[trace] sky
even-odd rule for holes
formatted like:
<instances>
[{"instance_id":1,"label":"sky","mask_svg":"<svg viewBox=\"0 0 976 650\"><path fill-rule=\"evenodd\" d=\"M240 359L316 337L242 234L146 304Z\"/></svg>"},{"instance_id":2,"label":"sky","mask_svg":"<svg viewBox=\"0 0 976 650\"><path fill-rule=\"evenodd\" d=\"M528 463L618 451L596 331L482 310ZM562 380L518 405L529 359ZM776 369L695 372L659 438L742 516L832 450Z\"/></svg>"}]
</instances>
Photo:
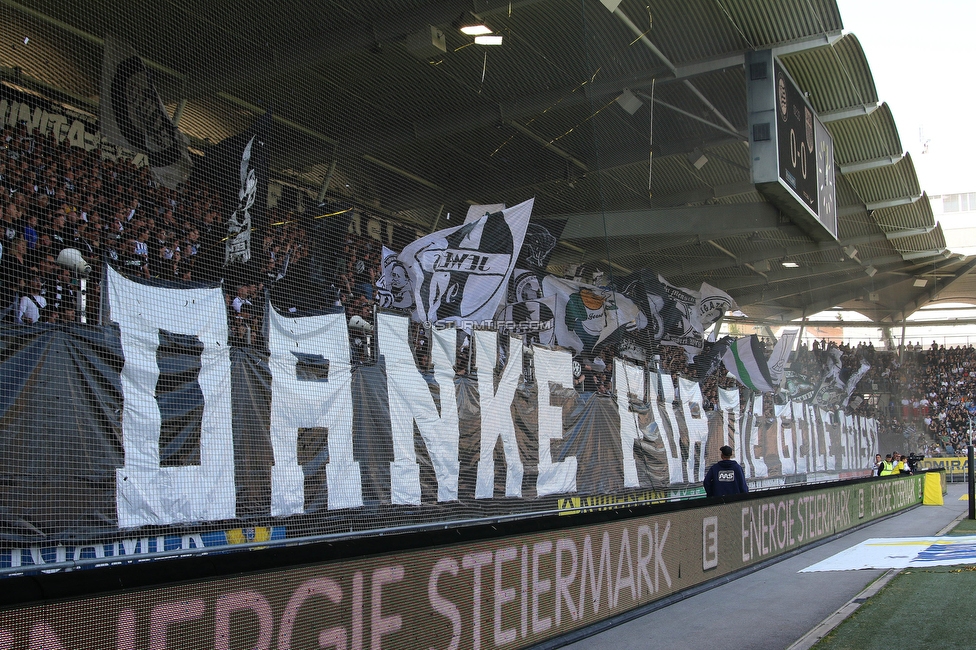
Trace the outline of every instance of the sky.
<instances>
[{"instance_id":1,"label":"sky","mask_svg":"<svg viewBox=\"0 0 976 650\"><path fill-rule=\"evenodd\" d=\"M854 34L860 42L872 72L880 100L890 106L905 150L911 154L922 189L931 196L948 193L976 192L976 0L837 0L845 32Z\"/></svg>"}]
</instances>

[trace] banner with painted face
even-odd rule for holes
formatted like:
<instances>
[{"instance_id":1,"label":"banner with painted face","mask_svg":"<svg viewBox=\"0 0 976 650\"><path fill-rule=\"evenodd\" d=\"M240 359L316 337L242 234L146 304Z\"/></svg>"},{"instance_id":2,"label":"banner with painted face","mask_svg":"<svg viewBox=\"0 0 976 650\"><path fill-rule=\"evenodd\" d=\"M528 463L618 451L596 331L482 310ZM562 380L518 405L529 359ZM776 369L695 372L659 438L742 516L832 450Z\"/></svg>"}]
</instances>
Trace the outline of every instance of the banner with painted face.
<instances>
[{"instance_id":1,"label":"banner with painted face","mask_svg":"<svg viewBox=\"0 0 976 650\"><path fill-rule=\"evenodd\" d=\"M175 189L187 179L192 163L187 150L187 140L170 118L156 89L150 72L134 49L117 38L110 37L105 40L102 71L99 122L103 137L111 143L148 156L150 166L157 180L166 187Z\"/></svg>"},{"instance_id":2,"label":"banner with painted face","mask_svg":"<svg viewBox=\"0 0 976 650\"><path fill-rule=\"evenodd\" d=\"M542 340L543 344L554 344L573 350L574 354L590 353L607 343L624 331L644 330L648 323L647 318L634 301L612 287L591 285L549 275L542 280L542 292L544 296L554 298L554 325L550 341Z\"/></svg>"},{"instance_id":3,"label":"banner with painted face","mask_svg":"<svg viewBox=\"0 0 976 650\"><path fill-rule=\"evenodd\" d=\"M377 284L377 298L379 307L397 309L407 311L413 311L413 288L406 268L400 260L396 252L383 245L381 261L381 271Z\"/></svg>"}]
</instances>

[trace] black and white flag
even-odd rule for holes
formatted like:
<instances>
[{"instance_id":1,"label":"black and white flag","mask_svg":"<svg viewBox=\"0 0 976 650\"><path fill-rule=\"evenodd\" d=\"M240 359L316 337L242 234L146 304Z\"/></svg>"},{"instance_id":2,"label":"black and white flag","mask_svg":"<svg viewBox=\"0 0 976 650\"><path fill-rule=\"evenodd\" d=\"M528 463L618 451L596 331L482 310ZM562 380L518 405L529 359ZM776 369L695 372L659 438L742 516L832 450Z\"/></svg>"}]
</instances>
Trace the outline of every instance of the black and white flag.
<instances>
[{"instance_id":1,"label":"black and white flag","mask_svg":"<svg viewBox=\"0 0 976 650\"><path fill-rule=\"evenodd\" d=\"M813 399L815 404L826 410L836 410L842 406L847 396L846 387L849 371L843 367L842 358L843 352L836 346L831 344L824 354L824 371Z\"/></svg>"},{"instance_id":2,"label":"black and white flag","mask_svg":"<svg viewBox=\"0 0 976 650\"><path fill-rule=\"evenodd\" d=\"M377 299L379 307L413 311L414 302L413 289L406 269L396 252L382 245L381 269L380 276L377 282Z\"/></svg>"},{"instance_id":3,"label":"black and white flag","mask_svg":"<svg viewBox=\"0 0 976 650\"><path fill-rule=\"evenodd\" d=\"M527 229L522 249L519 256L517 266L520 268L533 269L544 273L553 252L566 225L566 220L538 220L530 223Z\"/></svg>"},{"instance_id":4,"label":"black and white flag","mask_svg":"<svg viewBox=\"0 0 976 650\"><path fill-rule=\"evenodd\" d=\"M224 262L225 266L246 263L251 259L251 236L253 230L266 231L267 225L265 215L268 181L268 140L272 123L269 111L256 120L248 130L240 134L227 138L209 149L194 176L209 185L220 198L227 231Z\"/></svg>"},{"instance_id":5,"label":"black and white flag","mask_svg":"<svg viewBox=\"0 0 976 650\"><path fill-rule=\"evenodd\" d=\"M845 397L842 406L846 408L849 404L852 396L858 384L871 369L871 364L866 361L862 360L859 368L850 374L845 383Z\"/></svg>"},{"instance_id":6,"label":"black and white flag","mask_svg":"<svg viewBox=\"0 0 976 650\"><path fill-rule=\"evenodd\" d=\"M549 342L552 337L552 331L554 327L554 315L556 308L556 301L554 297L541 297L505 305L500 311L496 320L498 331L515 336L528 335L528 341L535 342Z\"/></svg>"},{"instance_id":7,"label":"black and white flag","mask_svg":"<svg viewBox=\"0 0 976 650\"><path fill-rule=\"evenodd\" d=\"M192 164L187 148L187 139L172 122L155 87L150 72L132 46L110 36L105 41L100 94L100 130L106 141L136 153L145 154L156 178L163 186L173 189L187 180Z\"/></svg>"},{"instance_id":8,"label":"black and white flag","mask_svg":"<svg viewBox=\"0 0 976 650\"><path fill-rule=\"evenodd\" d=\"M729 347L734 339L729 336L725 336L714 342L705 342L703 351L696 355L690 368L695 376L696 380L700 383L709 376L716 372L719 368Z\"/></svg>"},{"instance_id":9,"label":"black and white flag","mask_svg":"<svg viewBox=\"0 0 976 650\"><path fill-rule=\"evenodd\" d=\"M505 300L509 280L524 239L534 200L530 199L516 206L481 216L463 225L435 232L420 238L404 247L398 258L406 270L414 291L415 319L426 324L440 324L453 323L466 329L476 324L493 322L499 306Z\"/></svg>"},{"instance_id":10,"label":"black and white flag","mask_svg":"<svg viewBox=\"0 0 976 650\"><path fill-rule=\"evenodd\" d=\"M684 348L690 360L703 349L703 328L700 319L700 293L689 289L674 286L657 273L649 269L643 269L640 273L640 285L644 291L641 298L647 301L643 306L649 321L649 331L653 339L664 345L680 346Z\"/></svg>"}]
</instances>

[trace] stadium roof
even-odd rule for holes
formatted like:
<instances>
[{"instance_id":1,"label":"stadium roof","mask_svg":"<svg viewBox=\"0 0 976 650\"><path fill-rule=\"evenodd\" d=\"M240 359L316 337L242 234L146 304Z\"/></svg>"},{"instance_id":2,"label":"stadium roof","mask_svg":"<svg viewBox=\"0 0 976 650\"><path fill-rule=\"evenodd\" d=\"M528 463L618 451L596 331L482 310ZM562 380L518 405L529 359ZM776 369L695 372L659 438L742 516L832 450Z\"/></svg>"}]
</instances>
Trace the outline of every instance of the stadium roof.
<instances>
[{"instance_id":1,"label":"stadium roof","mask_svg":"<svg viewBox=\"0 0 976 650\"><path fill-rule=\"evenodd\" d=\"M909 156L904 151L889 106L879 103L870 67L855 35L845 33L835 0L465 0L360 0L356 2L152 1L0 0L3 79L96 115L103 39L113 34L132 44L156 73L157 86L171 112L180 111L179 126L200 149L246 128L256 116L271 108L277 122L273 162L277 179L354 202L427 231L475 203L515 203L536 196L534 217L568 219L552 268L580 264L615 275L652 267L673 284L695 288L703 281L728 291L749 316L779 323L836 306L858 311L877 321L897 322L932 300L974 302L973 259L950 255ZM838 239L817 240L764 197L751 182L745 59L747 52L772 48L824 122L835 144ZM500 47L479 46L457 28L475 18L505 39ZM431 29L444 37L444 52L432 46ZM630 113L617 98L633 98Z\"/></svg>"}]
</instances>

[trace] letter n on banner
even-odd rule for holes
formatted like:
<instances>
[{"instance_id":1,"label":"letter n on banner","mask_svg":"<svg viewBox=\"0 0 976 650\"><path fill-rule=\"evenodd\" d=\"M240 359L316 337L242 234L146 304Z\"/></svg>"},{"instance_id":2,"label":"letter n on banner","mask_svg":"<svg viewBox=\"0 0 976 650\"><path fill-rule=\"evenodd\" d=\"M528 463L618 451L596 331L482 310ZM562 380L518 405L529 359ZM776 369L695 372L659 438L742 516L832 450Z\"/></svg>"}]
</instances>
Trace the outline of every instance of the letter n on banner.
<instances>
[{"instance_id":1,"label":"letter n on banner","mask_svg":"<svg viewBox=\"0 0 976 650\"><path fill-rule=\"evenodd\" d=\"M125 361L120 375L124 403L122 417L124 465L116 470L117 516L121 528L174 523L233 519L236 513L231 397L231 372L225 302L220 288L174 290L157 288L129 281L108 266L107 271L109 318L119 325L121 344ZM200 443L200 465L161 468L159 451L161 415L154 395L160 372L157 362L160 330L197 337L203 345L198 383L204 397Z\"/></svg>"},{"instance_id":2,"label":"letter n on banner","mask_svg":"<svg viewBox=\"0 0 976 650\"><path fill-rule=\"evenodd\" d=\"M409 319L381 313L376 316L380 352L385 357L394 453L394 460L391 464L391 503L419 505L421 501L420 475L414 445L414 421L428 450L438 484L438 501L449 501L458 499L459 449L459 429L454 366L457 335L454 329L433 330L431 343L435 379L439 388L439 412L426 381L416 367L408 342Z\"/></svg>"}]
</instances>

